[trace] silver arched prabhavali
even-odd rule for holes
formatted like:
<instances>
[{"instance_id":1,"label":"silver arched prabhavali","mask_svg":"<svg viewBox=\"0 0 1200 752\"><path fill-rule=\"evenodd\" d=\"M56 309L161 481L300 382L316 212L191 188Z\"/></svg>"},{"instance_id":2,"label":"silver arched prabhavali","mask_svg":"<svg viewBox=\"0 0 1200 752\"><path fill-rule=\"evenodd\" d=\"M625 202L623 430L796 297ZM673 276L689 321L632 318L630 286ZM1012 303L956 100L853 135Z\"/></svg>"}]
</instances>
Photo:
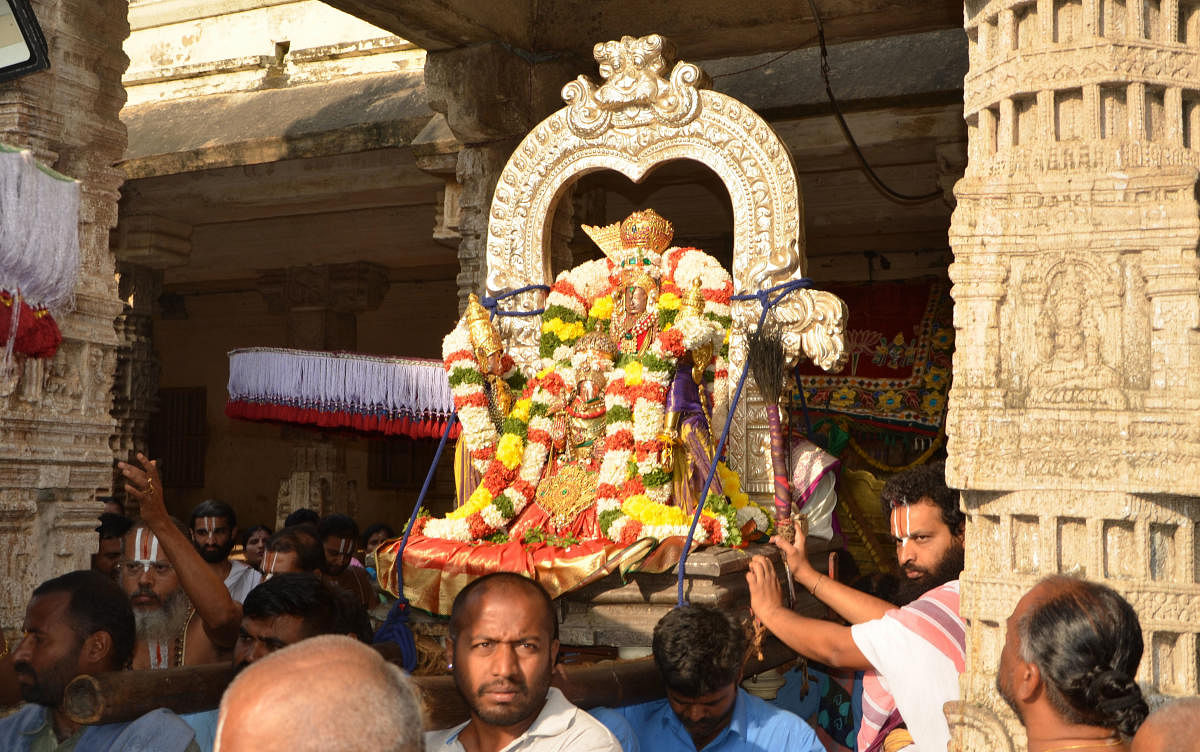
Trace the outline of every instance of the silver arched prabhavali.
<instances>
[{"instance_id":1,"label":"silver arched prabhavali","mask_svg":"<svg viewBox=\"0 0 1200 752\"><path fill-rule=\"evenodd\" d=\"M672 44L657 34L597 44L593 51L603 80L599 85L584 75L563 87L565 106L535 126L515 150L499 178L491 207L486 254L488 294L551 282L547 238L558 200L576 179L594 171L615 170L637 183L663 163L681 159L701 162L717 174L730 194L734 218L733 277L736 292L751 292L804 276L804 231L800 196L792 156L769 125L751 109L729 96L707 89L707 76L694 64L674 61ZM805 289L792 294L773 314L784 330L784 341L791 361L804 354L828 371L844 362L845 304L830 293ZM743 400L735 414L728 446L730 466L742 474L748 492L771 494L769 440L763 403L754 397ZM761 310L757 300L733 304L734 329L730 344L730 385L735 384L746 363L746 335L756 324ZM506 317L510 353L527 366L537 359L539 331L537 317ZM537 310L545 301L542 292L516 296L514 309Z\"/></svg>"}]
</instances>

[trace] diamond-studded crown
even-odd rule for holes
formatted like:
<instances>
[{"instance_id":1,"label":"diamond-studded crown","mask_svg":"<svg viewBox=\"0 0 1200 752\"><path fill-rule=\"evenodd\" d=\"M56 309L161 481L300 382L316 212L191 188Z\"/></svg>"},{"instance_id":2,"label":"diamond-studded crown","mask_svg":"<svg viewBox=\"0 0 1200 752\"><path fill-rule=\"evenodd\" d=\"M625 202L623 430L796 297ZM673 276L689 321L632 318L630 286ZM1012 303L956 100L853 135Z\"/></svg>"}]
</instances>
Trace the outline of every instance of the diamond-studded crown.
<instances>
[{"instance_id":1,"label":"diamond-studded crown","mask_svg":"<svg viewBox=\"0 0 1200 752\"><path fill-rule=\"evenodd\" d=\"M632 213L621 223L620 238L622 246L626 248L639 248L659 255L668 248L673 237L673 224L650 208Z\"/></svg>"}]
</instances>

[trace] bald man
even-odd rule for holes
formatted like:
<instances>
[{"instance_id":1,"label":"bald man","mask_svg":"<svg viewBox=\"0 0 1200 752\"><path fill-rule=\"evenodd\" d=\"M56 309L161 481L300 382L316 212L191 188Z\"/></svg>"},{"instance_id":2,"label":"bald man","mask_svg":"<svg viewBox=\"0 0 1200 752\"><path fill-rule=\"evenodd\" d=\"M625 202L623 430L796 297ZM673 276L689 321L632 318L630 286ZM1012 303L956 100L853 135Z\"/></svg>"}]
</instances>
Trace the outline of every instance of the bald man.
<instances>
[{"instance_id":1,"label":"bald man","mask_svg":"<svg viewBox=\"0 0 1200 752\"><path fill-rule=\"evenodd\" d=\"M367 749L382 752L423 752L419 701L411 682L400 668L385 661L375 650L348 637L330 635L315 637L266 655L241 672L222 697L214 752L356 752Z\"/></svg>"},{"instance_id":2,"label":"bald man","mask_svg":"<svg viewBox=\"0 0 1200 752\"><path fill-rule=\"evenodd\" d=\"M1200 728L1200 697L1189 697L1172 701L1147 717L1134 737L1131 746L1131 752L1200 752L1200 740L1195 731Z\"/></svg>"}]
</instances>

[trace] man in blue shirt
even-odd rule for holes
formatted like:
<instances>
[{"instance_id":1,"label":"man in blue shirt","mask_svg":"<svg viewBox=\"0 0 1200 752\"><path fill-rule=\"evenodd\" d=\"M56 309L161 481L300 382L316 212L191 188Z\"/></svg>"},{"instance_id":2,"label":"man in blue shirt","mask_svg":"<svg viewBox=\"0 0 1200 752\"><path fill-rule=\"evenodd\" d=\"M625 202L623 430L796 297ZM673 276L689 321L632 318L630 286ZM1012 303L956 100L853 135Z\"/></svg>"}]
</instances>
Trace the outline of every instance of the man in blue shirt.
<instances>
[{"instance_id":1,"label":"man in blue shirt","mask_svg":"<svg viewBox=\"0 0 1200 752\"><path fill-rule=\"evenodd\" d=\"M747 645L745 632L722 611L706 607L688 606L671 611L655 626L652 643L654 659L666 686L666 699L615 709L630 723L643 751L694 750L709 752L760 752L764 750L787 750L791 752L824 752L815 732L798 716L771 705L739 688Z\"/></svg>"},{"instance_id":2,"label":"man in blue shirt","mask_svg":"<svg viewBox=\"0 0 1200 752\"><path fill-rule=\"evenodd\" d=\"M33 591L22 628L23 636L13 649L13 664L22 697L28 704L0 721L0 749L9 752L25 752L29 750L74 750L78 752L197 752L191 729L169 710L158 709L130 722L85 727L73 721L62 705L66 686L78 675L121 670L128 665L135 641L135 624L132 608L123 590L108 577L96 571L77 571L46 581Z\"/></svg>"}]
</instances>

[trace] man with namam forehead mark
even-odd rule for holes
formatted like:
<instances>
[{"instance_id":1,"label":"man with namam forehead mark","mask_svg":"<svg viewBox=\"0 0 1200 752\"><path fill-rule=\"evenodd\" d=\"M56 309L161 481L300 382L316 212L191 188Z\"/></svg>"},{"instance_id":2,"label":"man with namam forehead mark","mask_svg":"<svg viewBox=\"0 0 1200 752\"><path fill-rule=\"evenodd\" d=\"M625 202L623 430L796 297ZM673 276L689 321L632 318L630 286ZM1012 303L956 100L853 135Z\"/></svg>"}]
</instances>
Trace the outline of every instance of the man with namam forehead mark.
<instances>
[{"instance_id":1,"label":"man with namam forehead mark","mask_svg":"<svg viewBox=\"0 0 1200 752\"><path fill-rule=\"evenodd\" d=\"M959 614L958 576L963 568L965 517L958 507L958 494L945 484L942 462L913 468L889 479L880 497L896 543L899 568L904 577L899 594L900 607L836 582L818 571L808 561L802 541L795 547L778 537L772 541L783 550L794 579L853 626L803 617L785 608L771 561L762 556L753 558L747 577L754 614L780 639L801 654L832 667L866 671L863 682L863 714L856 747L866 752L882 749L886 739L890 749L946 750L950 731L942 709L945 702L959 699L958 675L965 669L965 626Z\"/></svg>"},{"instance_id":2,"label":"man with namam forehead mark","mask_svg":"<svg viewBox=\"0 0 1200 752\"><path fill-rule=\"evenodd\" d=\"M557 624L550 599L539 584L513 573L493 573L472 582L458 594L453 605L446 648L455 682L470 711L470 720L453 728L426 733L426 752L544 752L567 749L577 752L618 752L621 748L615 737L600 723L568 701L559 689L549 686L559 647Z\"/></svg>"},{"instance_id":3,"label":"man with namam forehead mark","mask_svg":"<svg viewBox=\"0 0 1200 752\"><path fill-rule=\"evenodd\" d=\"M242 611L219 577L196 550L185 526L167 513L160 476L155 462L138 453L138 466L122 462L118 466L126 480L125 491L139 501L142 518L126 536L124 560L118 565L118 581L130 599L137 625L137 638L132 663L133 669L160 669L227 661L237 637Z\"/></svg>"}]
</instances>

